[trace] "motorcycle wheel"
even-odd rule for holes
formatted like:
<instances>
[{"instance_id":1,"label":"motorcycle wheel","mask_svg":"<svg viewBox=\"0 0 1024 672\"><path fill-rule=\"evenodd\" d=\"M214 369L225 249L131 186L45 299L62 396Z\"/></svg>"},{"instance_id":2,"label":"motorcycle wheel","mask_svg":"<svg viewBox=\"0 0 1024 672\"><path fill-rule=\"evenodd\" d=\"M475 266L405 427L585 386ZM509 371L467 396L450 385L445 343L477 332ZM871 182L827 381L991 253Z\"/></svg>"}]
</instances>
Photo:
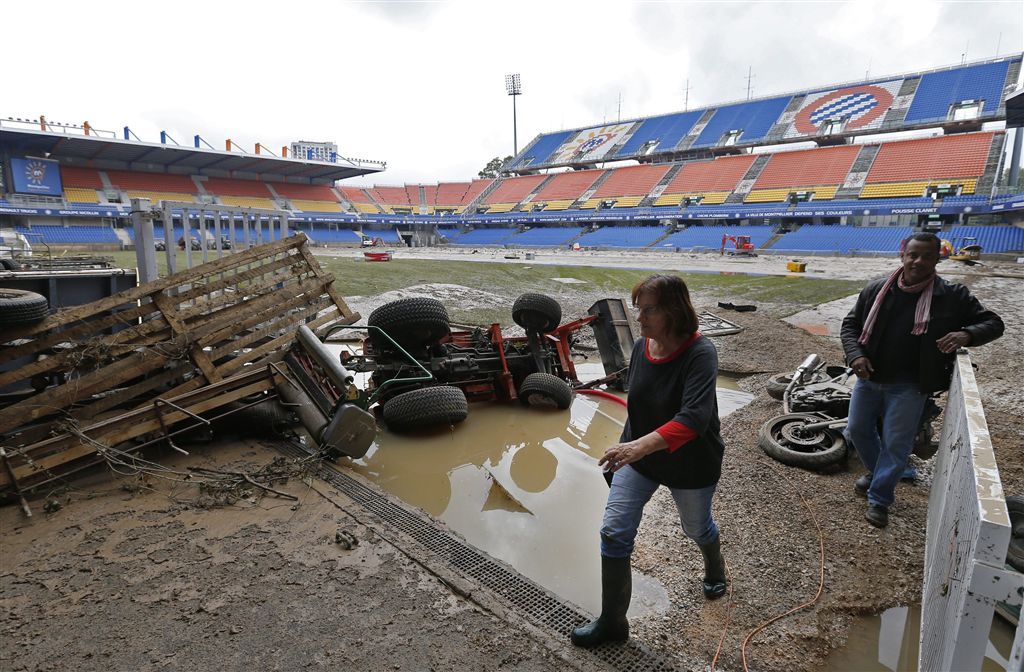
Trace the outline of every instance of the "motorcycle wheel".
<instances>
[{"instance_id":1,"label":"motorcycle wheel","mask_svg":"<svg viewBox=\"0 0 1024 672\"><path fill-rule=\"evenodd\" d=\"M767 455L784 464L814 470L819 470L832 466L846 459L846 443L840 431L835 429L819 428L806 433L799 430L802 426L823 421L821 417L809 414L794 413L775 417L766 422L759 432L758 445Z\"/></svg>"}]
</instances>

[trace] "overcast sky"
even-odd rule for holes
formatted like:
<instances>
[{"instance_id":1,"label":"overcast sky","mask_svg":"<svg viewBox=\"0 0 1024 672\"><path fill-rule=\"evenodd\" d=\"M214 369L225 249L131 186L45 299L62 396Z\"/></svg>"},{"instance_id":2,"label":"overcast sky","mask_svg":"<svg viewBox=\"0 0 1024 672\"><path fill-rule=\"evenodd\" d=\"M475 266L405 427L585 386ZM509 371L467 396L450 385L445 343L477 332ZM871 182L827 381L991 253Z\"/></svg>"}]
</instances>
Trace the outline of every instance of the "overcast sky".
<instances>
[{"instance_id":1,"label":"overcast sky","mask_svg":"<svg viewBox=\"0 0 1024 672\"><path fill-rule=\"evenodd\" d=\"M297 139L336 141L341 155L387 161L387 172L355 184L429 183L470 179L492 156L512 154L512 102L503 89L506 73L521 73L523 93L517 100L519 149L541 133L617 120L625 119L683 110L687 79L690 109L747 97L747 67L753 67L753 97L846 81L932 68L1024 50L1024 0L940 2L925 0L829 2L626 2L542 0L405 2L111 2L89 2L5 3L0 11L7 65L0 117L38 117L120 131L126 124L145 141L158 141L160 129L186 145L197 132L219 150L229 137L250 151L257 141L275 150Z\"/></svg>"}]
</instances>

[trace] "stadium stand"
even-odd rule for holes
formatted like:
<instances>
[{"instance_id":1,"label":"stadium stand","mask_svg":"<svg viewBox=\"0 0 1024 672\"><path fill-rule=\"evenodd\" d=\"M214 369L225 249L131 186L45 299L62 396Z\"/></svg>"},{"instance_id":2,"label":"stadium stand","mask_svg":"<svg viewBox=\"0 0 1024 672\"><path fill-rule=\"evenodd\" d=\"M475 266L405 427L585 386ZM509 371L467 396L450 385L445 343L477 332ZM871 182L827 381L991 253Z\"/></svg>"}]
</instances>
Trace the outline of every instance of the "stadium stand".
<instances>
[{"instance_id":1,"label":"stadium stand","mask_svg":"<svg viewBox=\"0 0 1024 672\"><path fill-rule=\"evenodd\" d=\"M659 226L607 226L585 234L576 241L583 247L636 248L646 248L666 234L666 228Z\"/></svg>"},{"instance_id":2,"label":"stadium stand","mask_svg":"<svg viewBox=\"0 0 1024 672\"><path fill-rule=\"evenodd\" d=\"M862 227L834 225L836 226L804 226L796 231L785 234L771 246L771 250L793 252L836 252L846 254L854 250L863 252L897 254L901 241L912 233L912 227Z\"/></svg>"},{"instance_id":3,"label":"stadium stand","mask_svg":"<svg viewBox=\"0 0 1024 672\"><path fill-rule=\"evenodd\" d=\"M455 245L496 245L501 244L506 240L518 232L518 228L480 228L461 234L451 243Z\"/></svg>"},{"instance_id":4,"label":"stadium stand","mask_svg":"<svg viewBox=\"0 0 1024 672\"><path fill-rule=\"evenodd\" d=\"M573 130L540 136L524 150L520 157L512 162L511 167L521 168L528 166L545 164L564 142L576 134Z\"/></svg>"},{"instance_id":5,"label":"stadium stand","mask_svg":"<svg viewBox=\"0 0 1024 672\"><path fill-rule=\"evenodd\" d=\"M905 118L905 123L921 123L927 121L947 119L952 105L964 100L978 100L983 101L980 117L995 116L1001 100L1010 60L1002 60L994 62L950 69L924 74L921 78L912 102Z\"/></svg>"},{"instance_id":6,"label":"stadium stand","mask_svg":"<svg viewBox=\"0 0 1024 672\"><path fill-rule=\"evenodd\" d=\"M461 234L461 230L456 227L436 227L437 234L449 240L450 241L457 236Z\"/></svg>"},{"instance_id":7,"label":"stadium stand","mask_svg":"<svg viewBox=\"0 0 1024 672\"><path fill-rule=\"evenodd\" d=\"M90 168L85 168L69 166L61 166L61 174L62 182L65 187L77 187L91 189L103 189L105 186L98 171Z\"/></svg>"},{"instance_id":8,"label":"stadium stand","mask_svg":"<svg viewBox=\"0 0 1024 672\"><path fill-rule=\"evenodd\" d=\"M109 245L117 245L121 242L111 227L86 225L66 226L34 225L30 227L22 226L14 226L15 230L19 233L41 235L44 242L48 244L67 245L94 244ZM37 240L33 236L31 240Z\"/></svg>"},{"instance_id":9,"label":"stadium stand","mask_svg":"<svg viewBox=\"0 0 1024 672\"><path fill-rule=\"evenodd\" d=\"M549 175L534 175L532 176L514 177L503 180L484 200L483 205L487 207L487 212L509 212L520 202L533 191L543 182L548 179Z\"/></svg>"},{"instance_id":10,"label":"stadium stand","mask_svg":"<svg viewBox=\"0 0 1024 672\"><path fill-rule=\"evenodd\" d=\"M583 195L606 171L602 170L587 170L585 171L573 171L556 174L541 189L533 198L530 205L538 205L543 204L544 210L564 210Z\"/></svg>"},{"instance_id":11,"label":"stadium stand","mask_svg":"<svg viewBox=\"0 0 1024 672\"><path fill-rule=\"evenodd\" d=\"M665 176L673 166L667 164L651 165L630 166L613 170L605 180L580 208L596 208L603 200L616 200L616 206L628 199L636 206Z\"/></svg>"},{"instance_id":12,"label":"stadium stand","mask_svg":"<svg viewBox=\"0 0 1024 672\"><path fill-rule=\"evenodd\" d=\"M816 200L831 199L844 181L860 151L860 146L851 145L798 151L781 152L773 154L755 182L752 189L745 199L746 202L760 202L783 201L793 190L812 191Z\"/></svg>"},{"instance_id":13,"label":"stadium stand","mask_svg":"<svg viewBox=\"0 0 1024 672\"><path fill-rule=\"evenodd\" d=\"M861 198L912 196L922 196L929 185L955 182L963 185L963 193L970 194L974 192L977 180L983 175L995 132L982 132L894 142L882 144L867 176L865 186L860 194Z\"/></svg>"},{"instance_id":14,"label":"stadium stand","mask_svg":"<svg viewBox=\"0 0 1024 672\"><path fill-rule=\"evenodd\" d=\"M753 155L718 158L712 161L699 161L686 163L666 187L662 195L654 202L653 206L678 206L686 196L702 198L702 204L713 204L724 203L727 197L736 187L756 159Z\"/></svg>"},{"instance_id":15,"label":"stadium stand","mask_svg":"<svg viewBox=\"0 0 1024 672\"><path fill-rule=\"evenodd\" d=\"M270 185L276 193L290 201L292 209L311 212L340 212L344 211L330 187L323 185L311 185L287 183L271 183Z\"/></svg>"},{"instance_id":16,"label":"stadium stand","mask_svg":"<svg viewBox=\"0 0 1024 672\"><path fill-rule=\"evenodd\" d=\"M745 235L749 236L753 245L758 248L765 244L773 235L774 227L768 226L692 226L672 234L659 243L657 247L668 247L684 249L705 248L717 250L721 248L723 235Z\"/></svg>"},{"instance_id":17,"label":"stadium stand","mask_svg":"<svg viewBox=\"0 0 1024 672\"><path fill-rule=\"evenodd\" d=\"M1024 252L1024 228L1009 226L954 226L950 231L939 233L941 238L962 244L965 237L972 237L976 239L975 243L982 246L983 252L995 253Z\"/></svg>"},{"instance_id":18,"label":"stadium stand","mask_svg":"<svg viewBox=\"0 0 1024 672\"><path fill-rule=\"evenodd\" d=\"M418 198L414 203L410 199L409 193L406 187L390 186L376 186L367 190L372 199L382 206L385 212L394 212L396 208L410 212L414 207L418 209L419 203Z\"/></svg>"},{"instance_id":19,"label":"stadium stand","mask_svg":"<svg viewBox=\"0 0 1024 672\"><path fill-rule=\"evenodd\" d=\"M428 193L427 203L437 209L452 210L459 214L488 187L494 181L490 179L480 179L469 182L439 183L437 187L436 194L432 202Z\"/></svg>"},{"instance_id":20,"label":"stadium stand","mask_svg":"<svg viewBox=\"0 0 1024 672\"><path fill-rule=\"evenodd\" d=\"M502 242L507 245L542 247L562 246L566 245L578 237L586 229L582 227L535 227L511 237Z\"/></svg>"},{"instance_id":21,"label":"stadium stand","mask_svg":"<svg viewBox=\"0 0 1024 672\"><path fill-rule=\"evenodd\" d=\"M269 209L277 209L277 205L274 201L265 183L259 181L209 177L204 184L204 189L209 193L217 196L221 204L233 206Z\"/></svg>"},{"instance_id":22,"label":"stadium stand","mask_svg":"<svg viewBox=\"0 0 1024 672\"><path fill-rule=\"evenodd\" d=\"M675 148L690 131L703 114L701 110L655 117L644 120L617 152L615 156L628 157L653 153L669 151Z\"/></svg>"},{"instance_id":23,"label":"stadium stand","mask_svg":"<svg viewBox=\"0 0 1024 672\"><path fill-rule=\"evenodd\" d=\"M710 147L720 145L727 132L740 131L733 144L751 143L764 137L788 105L791 96L739 103L718 108L691 147Z\"/></svg>"},{"instance_id":24,"label":"stadium stand","mask_svg":"<svg viewBox=\"0 0 1024 672\"><path fill-rule=\"evenodd\" d=\"M372 198L362 188L342 186L339 190L344 198L351 202L359 213L364 213L375 214L383 211L374 203Z\"/></svg>"},{"instance_id":25,"label":"stadium stand","mask_svg":"<svg viewBox=\"0 0 1024 672\"><path fill-rule=\"evenodd\" d=\"M129 198L145 198L150 200L155 204L161 200L194 202L198 189L190 176L117 170L105 170L108 179L113 186L125 192Z\"/></svg>"}]
</instances>

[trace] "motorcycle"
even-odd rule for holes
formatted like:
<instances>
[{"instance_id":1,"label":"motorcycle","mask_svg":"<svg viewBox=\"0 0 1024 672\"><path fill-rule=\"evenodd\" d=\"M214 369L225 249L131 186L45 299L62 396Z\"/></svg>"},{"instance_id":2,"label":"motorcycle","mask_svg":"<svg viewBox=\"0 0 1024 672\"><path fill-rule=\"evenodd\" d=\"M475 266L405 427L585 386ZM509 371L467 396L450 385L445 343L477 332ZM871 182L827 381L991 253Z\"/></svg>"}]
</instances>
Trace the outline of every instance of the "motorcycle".
<instances>
[{"instance_id":1,"label":"motorcycle","mask_svg":"<svg viewBox=\"0 0 1024 672\"><path fill-rule=\"evenodd\" d=\"M793 374L773 377L774 388L769 387L769 395L782 400L784 414L770 419L760 430L758 444L766 454L787 465L819 470L835 466L846 460L850 447L843 433L847 425L850 400L856 379L851 369L844 367L826 367L819 355L811 354L801 363ZM913 454L927 460L935 454L938 445L933 442L932 422L941 412L932 396L927 401L915 439ZM784 381L785 386L779 396L777 391Z\"/></svg>"}]
</instances>

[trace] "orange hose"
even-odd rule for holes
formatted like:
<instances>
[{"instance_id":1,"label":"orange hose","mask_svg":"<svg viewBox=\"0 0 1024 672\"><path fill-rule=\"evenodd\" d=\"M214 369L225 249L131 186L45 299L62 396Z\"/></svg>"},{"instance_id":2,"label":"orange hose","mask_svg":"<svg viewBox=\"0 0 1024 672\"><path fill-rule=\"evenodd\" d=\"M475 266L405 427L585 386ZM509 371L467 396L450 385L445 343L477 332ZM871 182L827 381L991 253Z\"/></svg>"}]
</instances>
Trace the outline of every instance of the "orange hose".
<instances>
[{"instance_id":1,"label":"orange hose","mask_svg":"<svg viewBox=\"0 0 1024 672\"><path fill-rule=\"evenodd\" d=\"M613 401L624 407L628 407L625 400L611 393L602 390L586 389L579 389L574 391L578 394L583 394L595 396Z\"/></svg>"},{"instance_id":2,"label":"orange hose","mask_svg":"<svg viewBox=\"0 0 1024 672\"><path fill-rule=\"evenodd\" d=\"M753 636L776 621L812 605L819 599L823 591L825 571L825 557L823 533L813 511L801 492L796 487L783 471L771 467L776 471L781 474L794 489L808 511L817 531L819 540L819 549L820 571L819 586L816 594L812 599L782 614L769 619L752 630L744 639L741 646L741 656L744 671L748 671L746 655L746 648Z\"/></svg>"}]
</instances>

